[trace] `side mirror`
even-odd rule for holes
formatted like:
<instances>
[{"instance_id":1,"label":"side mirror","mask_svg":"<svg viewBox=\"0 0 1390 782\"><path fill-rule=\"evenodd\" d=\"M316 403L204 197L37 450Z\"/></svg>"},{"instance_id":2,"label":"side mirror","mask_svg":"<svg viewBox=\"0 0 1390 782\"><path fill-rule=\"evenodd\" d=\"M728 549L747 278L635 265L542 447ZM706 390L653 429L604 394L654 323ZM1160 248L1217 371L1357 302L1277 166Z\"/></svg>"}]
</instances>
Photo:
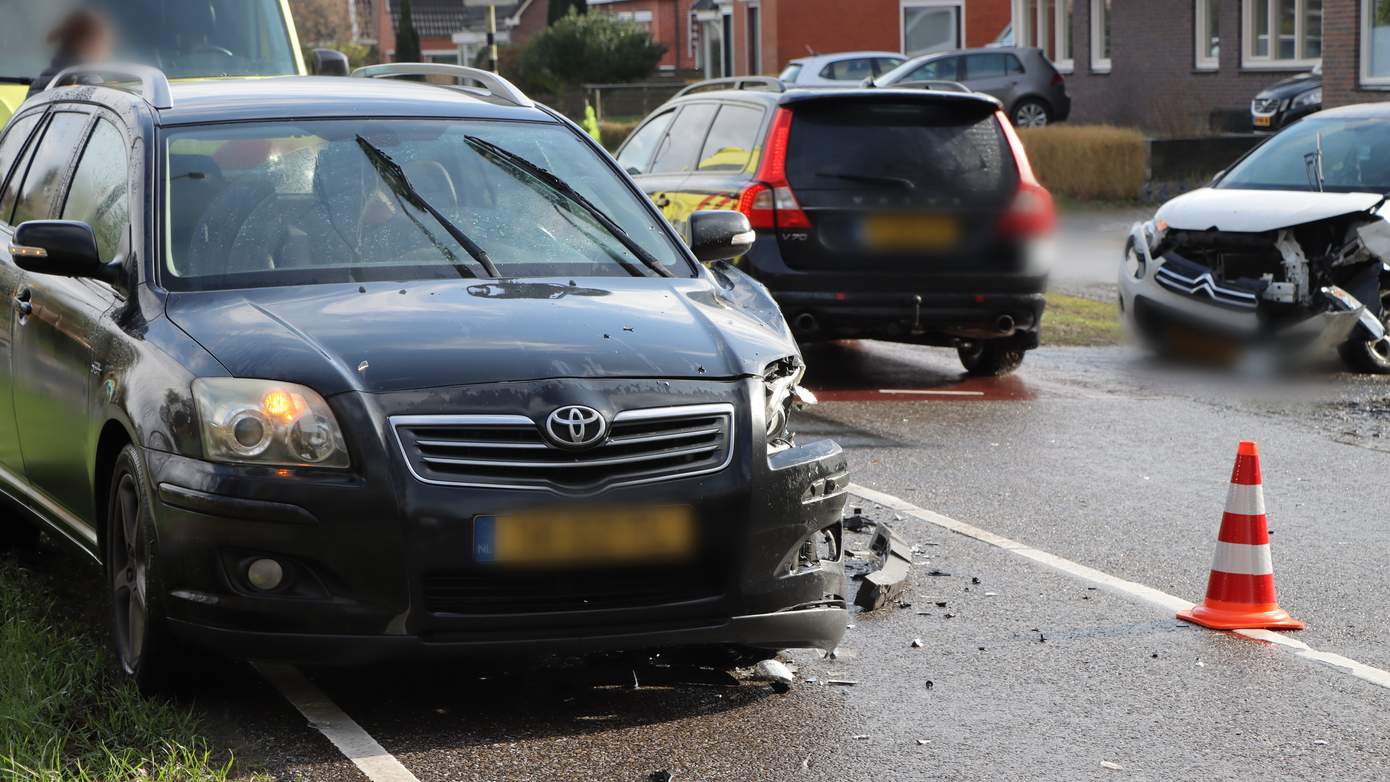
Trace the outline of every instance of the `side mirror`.
<instances>
[{"instance_id":1,"label":"side mirror","mask_svg":"<svg viewBox=\"0 0 1390 782\"><path fill-rule=\"evenodd\" d=\"M344 53L332 49L316 48L311 51L312 69L314 74L322 76L349 76L351 71L349 59Z\"/></svg>"},{"instance_id":2,"label":"side mirror","mask_svg":"<svg viewBox=\"0 0 1390 782\"><path fill-rule=\"evenodd\" d=\"M740 212L727 210L705 210L694 212L689 218L690 249L700 261L714 261L732 259L743 255L753 246L756 236L746 216Z\"/></svg>"},{"instance_id":3,"label":"side mirror","mask_svg":"<svg viewBox=\"0 0 1390 782\"><path fill-rule=\"evenodd\" d=\"M103 280L115 286L120 280L122 264L118 261L102 263L92 228L84 222L56 220L28 221L18 226L9 250L17 266L27 271L50 275Z\"/></svg>"}]
</instances>

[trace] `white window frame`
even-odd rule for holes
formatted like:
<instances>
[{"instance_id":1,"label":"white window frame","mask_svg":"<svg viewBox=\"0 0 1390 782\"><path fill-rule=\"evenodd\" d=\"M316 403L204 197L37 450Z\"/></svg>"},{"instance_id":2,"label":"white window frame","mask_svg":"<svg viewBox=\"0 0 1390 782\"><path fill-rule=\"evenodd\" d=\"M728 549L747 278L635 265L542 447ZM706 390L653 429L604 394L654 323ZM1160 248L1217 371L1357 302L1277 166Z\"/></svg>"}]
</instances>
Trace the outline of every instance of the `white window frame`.
<instances>
[{"instance_id":1,"label":"white window frame","mask_svg":"<svg viewBox=\"0 0 1390 782\"><path fill-rule=\"evenodd\" d=\"M1094 73L1110 73L1112 68L1113 46L1114 42L1113 31L1113 15L1116 3L1112 2L1109 12L1112 16L1110 20L1112 32L1111 41L1112 49L1111 56L1103 57L1098 55L1103 36L1099 10L1106 0L1090 0L1088 17L1090 70Z\"/></svg>"},{"instance_id":2,"label":"white window frame","mask_svg":"<svg viewBox=\"0 0 1390 782\"><path fill-rule=\"evenodd\" d=\"M1285 59L1277 58L1278 39L1276 9L1276 0L1241 0L1242 27L1241 68L1251 70L1304 70L1320 63L1321 57ZM1255 35L1254 26L1254 10L1256 2L1266 4L1270 28L1268 35L1268 54L1264 56L1254 56ZM1306 0L1295 0L1295 32L1296 48L1301 51L1305 41Z\"/></svg>"},{"instance_id":3,"label":"white window frame","mask_svg":"<svg viewBox=\"0 0 1390 782\"><path fill-rule=\"evenodd\" d=\"M1375 0L1360 0L1361 12L1360 53L1359 86L1370 89L1390 90L1390 75L1376 76L1371 73L1372 33L1371 15Z\"/></svg>"},{"instance_id":4,"label":"white window frame","mask_svg":"<svg viewBox=\"0 0 1390 782\"><path fill-rule=\"evenodd\" d=\"M1218 70L1220 66L1219 57L1211 57L1207 53L1212 31L1208 29L1207 24L1211 5L1221 0L1194 0L1194 65L1197 70L1211 71Z\"/></svg>"},{"instance_id":5,"label":"white window frame","mask_svg":"<svg viewBox=\"0 0 1390 782\"><path fill-rule=\"evenodd\" d=\"M1052 63L1060 73L1071 74L1074 70L1075 62L1074 58L1075 38L1071 38L1071 49L1065 59L1060 56L1063 50L1064 30L1069 31L1073 26L1076 2L1084 2L1084 0L1033 0L1036 4L1036 14L1028 14L1029 0L1013 0L1012 15L1015 45L1028 47L1037 46L1044 48L1035 39L1034 32L1041 26L1044 19L1048 14L1046 7L1049 1L1053 4L1050 27L1053 40L1052 51L1059 56ZM1065 6L1069 2L1073 3L1072 19L1068 19L1065 12Z\"/></svg>"},{"instance_id":6,"label":"white window frame","mask_svg":"<svg viewBox=\"0 0 1390 782\"><path fill-rule=\"evenodd\" d=\"M966 28L966 5L965 0L899 0L899 10L898 15L900 52L907 56L905 34L906 36L905 13L908 8L929 7L953 7L957 8L958 30L958 48L964 48L968 39Z\"/></svg>"}]
</instances>

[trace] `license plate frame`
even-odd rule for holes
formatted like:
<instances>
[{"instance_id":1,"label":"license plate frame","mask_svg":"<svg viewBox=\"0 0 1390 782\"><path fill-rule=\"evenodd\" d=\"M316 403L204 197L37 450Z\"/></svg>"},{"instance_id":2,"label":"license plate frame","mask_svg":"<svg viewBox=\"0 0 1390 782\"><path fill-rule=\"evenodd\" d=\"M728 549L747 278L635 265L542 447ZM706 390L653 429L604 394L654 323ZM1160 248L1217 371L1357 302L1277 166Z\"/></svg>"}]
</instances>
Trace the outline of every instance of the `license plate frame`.
<instances>
[{"instance_id":1,"label":"license plate frame","mask_svg":"<svg viewBox=\"0 0 1390 782\"><path fill-rule=\"evenodd\" d=\"M473 518L472 558L476 564L491 566L613 566L683 562L694 557L697 547L697 530L693 508L685 505L647 506L558 509L540 509L513 513L479 514Z\"/></svg>"}]
</instances>

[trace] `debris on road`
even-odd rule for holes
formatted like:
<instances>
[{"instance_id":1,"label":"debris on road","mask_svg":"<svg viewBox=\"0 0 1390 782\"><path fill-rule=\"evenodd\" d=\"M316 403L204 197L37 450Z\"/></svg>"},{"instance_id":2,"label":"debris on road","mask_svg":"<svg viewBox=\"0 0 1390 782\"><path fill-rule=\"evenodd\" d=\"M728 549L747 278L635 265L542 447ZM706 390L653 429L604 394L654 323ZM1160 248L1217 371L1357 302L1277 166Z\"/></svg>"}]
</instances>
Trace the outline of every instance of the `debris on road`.
<instances>
[{"instance_id":1,"label":"debris on road","mask_svg":"<svg viewBox=\"0 0 1390 782\"><path fill-rule=\"evenodd\" d=\"M863 531L876 524L863 514L863 508L858 506L853 507L850 515L843 519L843 525L845 529L854 532L858 532Z\"/></svg>"},{"instance_id":2,"label":"debris on road","mask_svg":"<svg viewBox=\"0 0 1390 782\"><path fill-rule=\"evenodd\" d=\"M795 681L795 676L785 664L775 659L760 661L754 668L754 675L760 680L770 682L774 691L784 693L790 690Z\"/></svg>"},{"instance_id":3,"label":"debris on road","mask_svg":"<svg viewBox=\"0 0 1390 782\"><path fill-rule=\"evenodd\" d=\"M1111 770L1123 770L1123 766L1117 763L1110 761L1102 761L1101 764L1102 767Z\"/></svg>"},{"instance_id":4,"label":"debris on road","mask_svg":"<svg viewBox=\"0 0 1390 782\"><path fill-rule=\"evenodd\" d=\"M919 746L923 746L931 743L930 740L924 739L916 739L916 744Z\"/></svg>"},{"instance_id":5,"label":"debris on road","mask_svg":"<svg viewBox=\"0 0 1390 782\"><path fill-rule=\"evenodd\" d=\"M649 782L671 782L674 780L674 776L671 772L664 770L660 770L648 775Z\"/></svg>"},{"instance_id":6,"label":"debris on road","mask_svg":"<svg viewBox=\"0 0 1390 782\"><path fill-rule=\"evenodd\" d=\"M905 589L907 577L911 563L910 548L892 529L884 525L878 525L870 548L878 560L878 568L864 576L855 598L855 604L867 611L877 610L898 599Z\"/></svg>"},{"instance_id":7,"label":"debris on road","mask_svg":"<svg viewBox=\"0 0 1390 782\"><path fill-rule=\"evenodd\" d=\"M1312 742L1314 745L1323 746L1329 743L1326 739L1317 739Z\"/></svg>"},{"instance_id":8,"label":"debris on road","mask_svg":"<svg viewBox=\"0 0 1390 782\"><path fill-rule=\"evenodd\" d=\"M932 689L934 686L934 682L931 680L927 680L925 683L925 689Z\"/></svg>"},{"instance_id":9,"label":"debris on road","mask_svg":"<svg viewBox=\"0 0 1390 782\"><path fill-rule=\"evenodd\" d=\"M857 680L837 679L829 679L826 683L830 685L839 686L855 686L859 683Z\"/></svg>"},{"instance_id":10,"label":"debris on road","mask_svg":"<svg viewBox=\"0 0 1390 782\"><path fill-rule=\"evenodd\" d=\"M924 644L921 638L915 638L911 643L911 648L923 648Z\"/></svg>"},{"instance_id":11,"label":"debris on road","mask_svg":"<svg viewBox=\"0 0 1390 782\"><path fill-rule=\"evenodd\" d=\"M855 740L866 740L871 737L867 734L856 734L851 737Z\"/></svg>"}]
</instances>

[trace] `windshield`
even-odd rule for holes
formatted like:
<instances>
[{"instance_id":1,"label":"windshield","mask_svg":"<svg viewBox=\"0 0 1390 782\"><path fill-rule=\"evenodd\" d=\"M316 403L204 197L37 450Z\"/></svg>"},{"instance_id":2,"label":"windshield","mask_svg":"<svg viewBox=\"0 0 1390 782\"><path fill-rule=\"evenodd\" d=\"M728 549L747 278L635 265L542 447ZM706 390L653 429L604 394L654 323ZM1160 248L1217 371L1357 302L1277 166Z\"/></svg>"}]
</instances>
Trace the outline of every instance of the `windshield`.
<instances>
[{"instance_id":1,"label":"windshield","mask_svg":"<svg viewBox=\"0 0 1390 782\"><path fill-rule=\"evenodd\" d=\"M280 0L48 0L0 0L0 80L29 83L49 66L54 54L45 39L65 14L83 3L101 9L113 22L118 59L146 63L160 68L171 78L294 75L298 70Z\"/></svg>"},{"instance_id":2,"label":"windshield","mask_svg":"<svg viewBox=\"0 0 1390 782\"><path fill-rule=\"evenodd\" d=\"M1234 166L1215 186L1222 189L1265 189L1308 191L1390 193L1390 127L1382 120L1363 118L1310 118L1296 124L1275 136Z\"/></svg>"},{"instance_id":3,"label":"windshield","mask_svg":"<svg viewBox=\"0 0 1390 782\"><path fill-rule=\"evenodd\" d=\"M549 124L412 120L328 120L292 123L221 125L172 130L165 136L165 250L160 281L169 289L186 290L355 281L492 277L510 277L691 275L691 269L655 215L591 148L565 127Z\"/></svg>"}]
</instances>

